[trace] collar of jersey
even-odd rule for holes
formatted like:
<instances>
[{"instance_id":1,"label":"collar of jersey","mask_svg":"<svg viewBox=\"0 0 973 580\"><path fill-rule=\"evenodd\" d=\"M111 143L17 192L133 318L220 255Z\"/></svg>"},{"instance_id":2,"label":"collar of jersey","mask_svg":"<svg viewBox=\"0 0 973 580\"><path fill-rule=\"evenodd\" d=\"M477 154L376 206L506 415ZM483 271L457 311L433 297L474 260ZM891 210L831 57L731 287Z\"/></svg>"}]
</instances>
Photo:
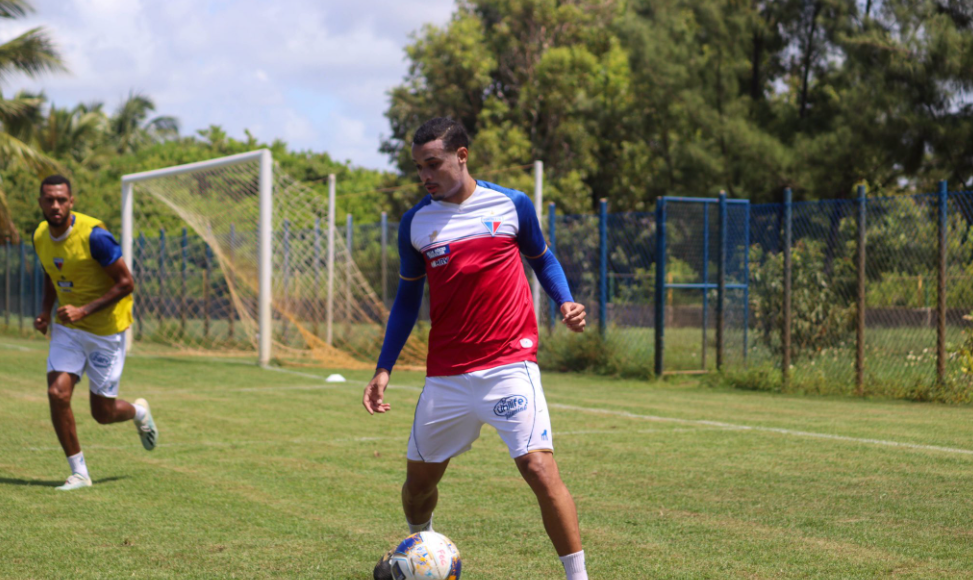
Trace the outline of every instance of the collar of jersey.
<instances>
[{"instance_id":1,"label":"collar of jersey","mask_svg":"<svg viewBox=\"0 0 973 580\"><path fill-rule=\"evenodd\" d=\"M72 231L76 220L76 216L72 212L71 219L71 224L64 234L59 237L55 238L49 230L49 236L53 242L60 242L64 241L68 238Z\"/></svg>"},{"instance_id":2,"label":"collar of jersey","mask_svg":"<svg viewBox=\"0 0 973 580\"><path fill-rule=\"evenodd\" d=\"M433 198L432 202L438 204L442 207L456 211L462 210L470 205L472 201L482 193L483 188L477 183L474 191L469 198L458 204L446 201L434 200Z\"/></svg>"}]
</instances>

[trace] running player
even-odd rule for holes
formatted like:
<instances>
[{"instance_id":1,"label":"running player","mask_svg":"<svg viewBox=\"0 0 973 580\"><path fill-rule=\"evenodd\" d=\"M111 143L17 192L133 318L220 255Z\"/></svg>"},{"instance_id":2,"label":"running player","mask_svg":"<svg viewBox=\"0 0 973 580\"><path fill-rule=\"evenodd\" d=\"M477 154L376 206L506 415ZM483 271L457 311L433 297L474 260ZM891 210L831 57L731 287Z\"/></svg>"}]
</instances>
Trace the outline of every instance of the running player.
<instances>
[{"instance_id":1,"label":"running player","mask_svg":"<svg viewBox=\"0 0 973 580\"><path fill-rule=\"evenodd\" d=\"M121 254L121 247L100 220L72 211L74 200L69 180L53 174L42 181L39 201L45 220L37 228L33 237L34 247L46 273L42 312L35 318L34 327L44 335L51 328L51 341L47 369L48 394L53 425L70 466L71 474L58 490L73 490L92 485L76 431L71 399L76 384L86 372L89 379L91 414L99 424L107 424L133 420L145 449L152 450L157 445L158 433L146 401L138 398L133 405L116 397L125 358L125 330L131 325L133 278ZM51 315L56 299L59 305L56 322L52 326Z\"/></svg>"},{"instance_id":2,"label":"running player","mask_svg":"<svg viewBox=\"0 0 973 580\"><path fill-rule=\"evenodd\" d=\"M545 528L570 580L588 580L574 501L560 477L553 453L553 432L536 362L538 331L530 289L521 263L523 253L549 295L559 306L565 324L571 331L582 332L585 326L585 307L573 301L562 267L547 246L533 205L525 194L472 178L468 172L469 138L461 123L437 117L424 123L413 137L412 154L420 178L429 194L403 216L399 230L400 282L375 375L364 390L363 404L370 414L387 412L391 407L383 399L391 371L417 319L426 277L430 284L431 320L426 383L418 401L407 453L407 472L401 498L410 533L432 529L433 512L438 500L437 486L452 458L470 449L485 423L494 426L503 439L516 466L537 497ZM375 568L375 579L391 578L387 554Z\"/></svg>"}]
</instances>

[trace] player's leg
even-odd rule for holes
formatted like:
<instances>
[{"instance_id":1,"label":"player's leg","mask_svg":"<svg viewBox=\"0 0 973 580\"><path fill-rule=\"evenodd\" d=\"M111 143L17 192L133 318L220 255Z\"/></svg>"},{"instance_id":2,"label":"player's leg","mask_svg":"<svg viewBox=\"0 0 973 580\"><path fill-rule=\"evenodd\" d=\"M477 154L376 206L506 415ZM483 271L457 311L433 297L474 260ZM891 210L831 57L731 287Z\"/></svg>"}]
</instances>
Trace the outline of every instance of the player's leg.
<instances>
[{"instance_id":1,"label":"player's leg","mask_svg":"<svg viewBox=\"0 0 973 580\"><path fill-rule=\"evenodd\" d=\"M565 569L568 580L587 580L575 502L561 478L553 453L553 432L537 364L526 362L471 373L482 385L476 390L483 395L478 407L481 418L494 426L505 443L520 472L536 496L540 507L544 526Z\"/></svg>"},{"instance_id":2,"label":"player's leg","mask_svg":"<svg viewBox=\"0 0 973 580\"><path fill-rule=\"evenodd\" d=\"M402 503L405 516L411 533L432 530L432 518L433 512L438 502L438 484L445 472L449 464L448 460L438 463L428 463L411 460L407 462L407 476L402 488Z\"/></svg>"},{"instance_id":3,"label":"player's leg","mask_svg":"<svg viewBox=\"0 0 973 580\"><path fill-rule=\"evenodd\" d=\"M47 368L48 394L52 423L69 465L70 473L64 485L57 488L61 490L71 490L91 486L91 480L77 434L75 420L71 406L71 401L75 386L83 375L85 367L85 357L82 347L70 330L58 324L53 324L51 330L51 340Z\"/></svg>"},{"instance_id":4,"label":"player's leg","mask_svg":"<svg viewBox=\"0 0 973 580\"><path fill-rule=\"evenodd\" d=\"M552 451L539 451L526 454L515 459L517 467L537 498L540 507L545 528L557 552L561 557L580 552L582 548L576 506L570 493L560 476Z\"/></svg>"},{"instance_id":5,"label":"player's leg","mask_svg":"<svg viewBox=\"0 0 973 580\"><path fill-rule=\"evenodd\" d=\"M90 385L90 405L92 417L100 424L109 424L133 420L143 445L148 450L154 449L157 443L158 433L147 402L143 399L138 399L132 404L118 398L119 386L126 355L124 333L107 336L101 336L85 333L81 337L85 347L87 368Z\"/></svg>"},{"instance_id":6,"label":"player's leg","mask_svg":"<svg viewBox=\"0 0 973 580\"><path fill-rule=\"evenodd\" d=\"M75 385L79 380L79 376L71 373L58 371L51 371L47 373L48 395L52 422L59 441L67 457L76 455L81 452L80 442L77 435L75 420L71 406L71 401Z\"/></svg>"}]
</instances>

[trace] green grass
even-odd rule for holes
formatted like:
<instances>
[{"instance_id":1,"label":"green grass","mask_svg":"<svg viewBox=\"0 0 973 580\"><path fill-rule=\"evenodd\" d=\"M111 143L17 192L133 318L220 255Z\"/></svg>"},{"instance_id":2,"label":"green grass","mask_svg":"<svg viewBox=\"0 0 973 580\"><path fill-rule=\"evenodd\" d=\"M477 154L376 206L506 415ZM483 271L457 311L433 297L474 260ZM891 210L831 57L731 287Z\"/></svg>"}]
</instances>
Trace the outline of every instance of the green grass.
<instances>
[{"instance_id":1,"label":"green grass","mask_svg":"<svg viewBox=\"0 0 973 580\"><path fill-rule=\"evenodd\" d=\"M129 356L121 389L123 398L148 397L161 430L161 446L152 453L143 452L132 425L99 426L88 416L86 383L77 390L74 408L95 487L70 493L55 492L67 469L50 424L43 380L46 342L0 337L0 578L319 578L369 580L376 557L406 534L399 502L406 444L421 374L396 372L388 397L394 409L387 416L369 417L361 407L361 388L369 373L345 372L351 381L339 386L324 384L325 368L276 372L221 359ZM658 384L546 372L543 379L552 411L559 466L578 503L590 577L599 580L630 578L973 578L973 420L973 408L923 404L784 395L708 388L684 377ZM435 525L461 548L466 580L557 579L564 575L541 525L537 505L495 433L487 427L472 451L455 459L443 482ZM941 448L894 446L880 441Z\"/></svg>"}]
</instances>

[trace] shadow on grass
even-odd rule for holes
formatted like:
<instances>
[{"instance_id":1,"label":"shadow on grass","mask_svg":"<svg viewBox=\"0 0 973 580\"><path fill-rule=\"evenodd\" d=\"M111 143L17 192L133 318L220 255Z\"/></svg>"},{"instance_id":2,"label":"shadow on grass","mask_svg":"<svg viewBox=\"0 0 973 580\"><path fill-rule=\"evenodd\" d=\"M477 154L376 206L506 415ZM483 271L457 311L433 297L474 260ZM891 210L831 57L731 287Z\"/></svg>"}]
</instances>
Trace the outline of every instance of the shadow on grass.
<instances>
[{"instance_id":1,"label":"shadow on grass","mask_svg":"<svg viewBox=\"0 0 973 580\"><path fill-rule=\"evenodd\" d=\"M62 485L65 481L52 481L10 478L4 478L0 477L0 485L38 486L43 487L56 487ZM107 477L93 480L93 484L99 484L108 483L128 478L128 476L116 476L112 477Z\"/></svg>"}]
</instances>

